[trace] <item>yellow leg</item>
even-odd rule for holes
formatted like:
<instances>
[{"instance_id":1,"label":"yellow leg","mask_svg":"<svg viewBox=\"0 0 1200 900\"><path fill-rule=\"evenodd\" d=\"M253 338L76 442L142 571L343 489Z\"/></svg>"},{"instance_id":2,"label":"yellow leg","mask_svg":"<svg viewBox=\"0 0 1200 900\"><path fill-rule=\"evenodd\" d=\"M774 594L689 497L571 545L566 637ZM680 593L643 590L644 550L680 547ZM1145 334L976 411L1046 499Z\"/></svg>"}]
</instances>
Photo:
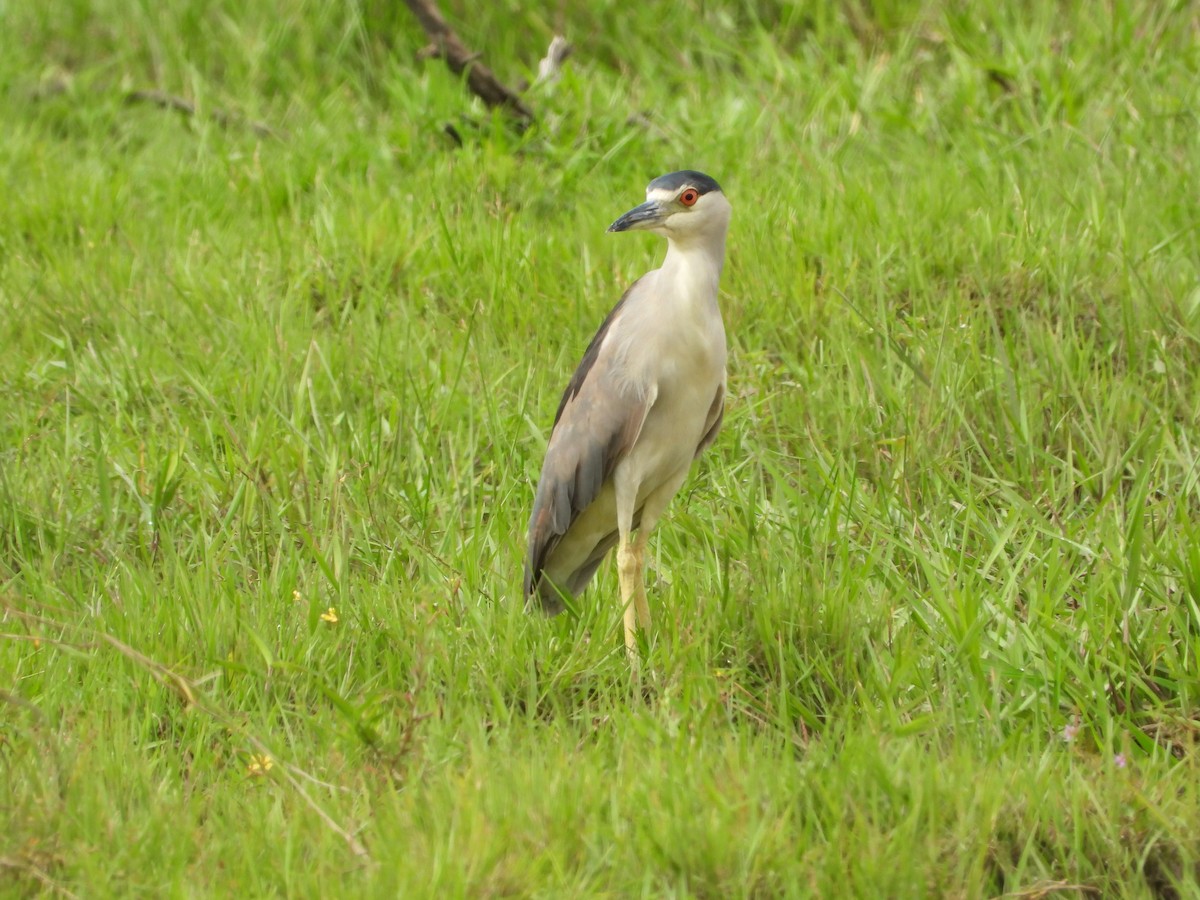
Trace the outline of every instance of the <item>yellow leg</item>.
<instances>
[{"instance_id":1,"label":"yellow leg","mask_svg":"<svg viewBox=\"0 0 1200 900\"><path fill-rule=\"evenodd\" d=\"M633 543L633 552L635 557L638 576L635 586L634 596L637 626L642 629L648 629L651 622L646 593L645 578L645 552L648 542L649 530L640 529Z\"/></svg>"},{"instance_id":2,"label":"yellow leg","mask_svg":"<svg viewBox=\"0 0 1200 900\"><path fill-rule=\"evenodd\" d=\"M632 658L637 658L636 635L640 617L637 597L641 596L641 604L645 605L644 588L642 581L641 555L638 551L636 541L631 541L628 535L622 535L617 551L617 563L623 613L626 650Z\"/></svg>"},{"instance_id":3,"label":"yellow leg","mask_svg":"<svg viewBox=\"0 0 1200 900\"><path fill-rule=\"evenodd\" d=\"M658 488L646 496L641 508L636 537L632 534L639 484L635 481L625 479L619 466L614 476L619 537L617 555L626 647L635 670L638 662L636 636L639 628L648 629L651 620L646 594L644 575L645 553L649 537L671 497L677 492L687 474L688 466L684 466Z\"/></svg>"}]
</instances>

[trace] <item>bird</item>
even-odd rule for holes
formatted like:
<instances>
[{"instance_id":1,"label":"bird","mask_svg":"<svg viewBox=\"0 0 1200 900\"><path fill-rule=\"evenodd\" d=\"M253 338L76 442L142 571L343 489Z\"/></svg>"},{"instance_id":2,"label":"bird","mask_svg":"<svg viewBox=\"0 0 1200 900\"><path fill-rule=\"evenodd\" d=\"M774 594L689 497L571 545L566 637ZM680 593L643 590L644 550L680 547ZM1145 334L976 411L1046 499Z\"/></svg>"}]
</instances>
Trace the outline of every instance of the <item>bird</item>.
<instances>
[{"instance_id":1,"label":"bird","mask_svg":"<svg viewBox=\"0 0 1200 900\"><path fill-rule=\"evenodd\" d=\"M683 170L663 175L648 183L645 202L624 213L609 226L608 232L648 231L666 238L667 251L661 267L637 278L603 320L561 397L550 434L530 516L523 586L528 609L540 606L549 616L559 613L585 589L611 549L615 546L626 652L637 661L637 630L649 628L651 618L645 590L645 553L649 535L684 482L694 461L714 442L723 422L726 387L727 343L717 295L732 208L716 180L698 171Z\"/></svg>"}]
</instances>

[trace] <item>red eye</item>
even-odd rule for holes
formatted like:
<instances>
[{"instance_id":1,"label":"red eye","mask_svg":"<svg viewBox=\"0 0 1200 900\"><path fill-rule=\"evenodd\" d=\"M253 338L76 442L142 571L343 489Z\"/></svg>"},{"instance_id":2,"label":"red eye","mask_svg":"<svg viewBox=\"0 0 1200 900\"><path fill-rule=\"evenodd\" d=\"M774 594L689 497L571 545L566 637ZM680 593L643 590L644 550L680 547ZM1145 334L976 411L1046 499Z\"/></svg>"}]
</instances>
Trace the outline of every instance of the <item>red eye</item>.
<instances>
[{"instance_id":1,"label":"red eye","mask_svg":"<svg viewBox=\"0 0 1200 900\"><path fill-rule=\"evenodd\" d=\"M693 206L697 201L699 197L699 193L694 188L688 188L678 198L683 205L689 207Z\"/></svg>"}]
</instances>

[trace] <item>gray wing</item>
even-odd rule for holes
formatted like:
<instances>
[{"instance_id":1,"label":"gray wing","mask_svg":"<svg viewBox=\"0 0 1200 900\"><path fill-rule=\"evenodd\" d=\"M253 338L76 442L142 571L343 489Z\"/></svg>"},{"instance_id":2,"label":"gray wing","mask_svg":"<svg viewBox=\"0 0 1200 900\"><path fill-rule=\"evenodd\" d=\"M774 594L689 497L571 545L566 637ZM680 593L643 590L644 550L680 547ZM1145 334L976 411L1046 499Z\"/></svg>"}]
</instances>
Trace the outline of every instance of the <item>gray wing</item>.
<instances>
[{"instance_id":1,"label":"gray wing","mask_svg":"<svg viewBox=\"0 0 1200 900\"><path fill-rule=\"evenodd\" d=\"M546 561L574 521L595 500L619 460L628 452L638 438L653 396L639 396L625 389L613 378L613 350L603 342L616 323L635 282L610 313L590 343L559 404L535 496L528 532L528 550L524 576L524 592L527 598L537 591ZM538 592L546 606L557 606L557 594Z\"/></svg>"}]
</instances>

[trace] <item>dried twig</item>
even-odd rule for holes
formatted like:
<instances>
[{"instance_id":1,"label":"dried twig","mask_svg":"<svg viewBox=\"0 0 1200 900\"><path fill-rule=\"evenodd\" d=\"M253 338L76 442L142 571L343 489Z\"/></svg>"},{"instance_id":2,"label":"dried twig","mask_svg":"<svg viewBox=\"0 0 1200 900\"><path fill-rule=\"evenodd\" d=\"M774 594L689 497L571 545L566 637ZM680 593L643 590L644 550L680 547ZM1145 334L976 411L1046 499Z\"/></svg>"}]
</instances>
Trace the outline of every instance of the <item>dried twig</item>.
<instances>
[{"instance_id":1,"label":"dried twig","mask_svg":"<svg viewBox=\"0 0 1200 900\"><path fill-rule=\"evenodd\" d=\"M77 900L78 896L56 881L43 869L31 861L6 856L0 858L0 869L10 869L27 873L35 878L47 888L73 900Z\"/></svg>"},{"instance_id":2,"label":"dried twig","mask_svg":"<svg viewBox=\"0 0 1200 900\"><path fill-rule=\"evenodd\" d=\"M32 713L37 720L44 721L44 715L36 705L16 695L0 689L0 703L5 703L23 709Z\"/></svg>"},{"instance_id":3,"label":"dried twig","mask_svg":"<svg viewBox=\"0 0 1200 900\"><path fill-rule=\"evenodd\" d=\"M181 97L152 89L129 91L125 96L126 103L147 103L178 112L188 117L196 117L199 113L195 104ZM239 126L244 125L261 137L281 138L282 136L277 130L264 122L248 119L220 108L208 109L208 115L216 122L223 127Z\"/></svg>"},{"instance_id":4,"label":"dried twig","mask_svg":"<svg viewBox=\"0 0 1200 900\"><path fill-rule=\"evenodd\" d=\"M534 115L517 93L498 81L491 71L478 60L478 55L469 51L448 24L433 0L404 0L439 53L446 61L451 70L458 76L465 72L469 89L490 107L507 109L523 125L529 125L534 119Z\"/></svg>"},{"instance_id":5,"label":"dried twig","mask_svg":"<svg viewBox=\"0 0 1200 900\"><path fill-rule=\"evenodd\" d=\"M26 621L38 622L44 626L54 624L65 630L70 626L112 647L132 662L146 671L161 684L173 690L187 706L204 712L234 733L240 734L260 755L278 758L268 745L247 729L242 721L222 708L215 700L200 689L197 683L113 636L85 625L68 625L43 616L18 609L0 597L0 608ZM315 784L324 783L291 764L279 768L282 777L310 810L316 814L329 829L341 837L355 856L365 860L371 859L368 850L358 838L334 819L330 813L307 791L301 781L301 776ZM0 697L6 702L20 701L4 692ZM14 867L11 860L0 858L0 865ZM40 873L22 864L36 876L40 878Z\"/></svg>"},{"instance_id":6,"label":"dried twig","mask_svg":"<svg viewBox=\"0 0 1200 900\"><path fill-rule=\"evenodd\" d=\"M1043 898L1055 893L1072 892L1083 894L1102 894L1101 890L1095 886L1058 880L1040 882L1028 888L1005 893L997 896L1001 898Z\"/></svg>"},{"instance_id":7,"label":"dried twig","mask_svg":"<svg viewBox=\"0 0 1200 900\"><path fill-rule=\"evenodd\" d=\"M238 732L262 755L275 758L275 754L263 741L248 731L233 717L200 691L192 681L108 634L102 632L97 635L131 660L145 669L161 683L174 689L187 704L201 709L231 730ZM345 841L352 852L360 858L369 859L369 854L365 846L349 831L338 823L306 790L295 773L301 770L290 764L280 769L283 777L304 802L328 827ZM319 780L309 777L314 783L321 784Z\"/></svg>"},{"instance_id":8,"label":"dried twig","mask_svg":"<svg viewBox=\"0 0 1200 900\"><path fill-rule=\"evenodd\" d=\"M190 681L172 670L168 667L149 658L132 647L109 634L101 632L97 635L128 658L149 672L161 684L174 690L185 703L189 707L198 705L197 693Z\"/></svg>"}]
</instances>

